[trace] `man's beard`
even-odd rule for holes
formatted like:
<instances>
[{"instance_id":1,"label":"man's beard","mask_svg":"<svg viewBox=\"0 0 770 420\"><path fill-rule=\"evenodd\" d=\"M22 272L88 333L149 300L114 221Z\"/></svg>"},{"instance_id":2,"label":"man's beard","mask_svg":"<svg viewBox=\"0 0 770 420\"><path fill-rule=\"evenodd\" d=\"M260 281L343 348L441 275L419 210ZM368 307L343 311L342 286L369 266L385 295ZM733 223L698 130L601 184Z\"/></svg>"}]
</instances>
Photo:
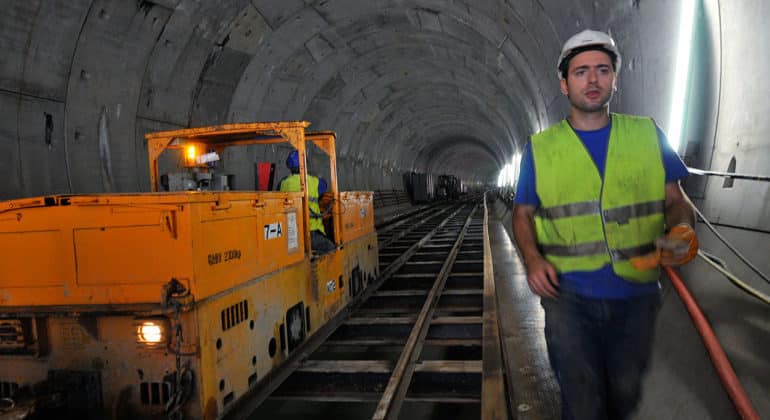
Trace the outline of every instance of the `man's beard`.
<instances>
[{"instance_id":1,"label":"man's beard","mask_svg":"<svg viewBox=\"0 0 770 420\"><path fill-rule=\"evenodd\" d=\"M599 111L603 110L607 108L613 96L613 91L611 88L601 100L595 103L588 103L587 101L583 101L584 97L581 93L580 101L575 100L568 94L568 98L572 106L581 111L586 113L590 113Z\"/></svg>"}]
</instances>

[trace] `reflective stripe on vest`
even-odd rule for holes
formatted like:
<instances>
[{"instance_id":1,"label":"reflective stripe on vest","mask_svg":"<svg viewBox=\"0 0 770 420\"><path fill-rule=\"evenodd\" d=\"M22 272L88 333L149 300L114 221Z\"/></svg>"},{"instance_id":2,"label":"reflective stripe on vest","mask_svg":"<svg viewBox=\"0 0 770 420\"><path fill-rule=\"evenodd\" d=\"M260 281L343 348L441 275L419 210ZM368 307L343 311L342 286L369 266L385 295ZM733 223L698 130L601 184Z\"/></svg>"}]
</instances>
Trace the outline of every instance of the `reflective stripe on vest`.
<instances>
[{"instance_id":1,"label":"reflective stripe on vest","mask_svg":"<svg viewBox=\"0 0 770 420\"><path fill-rule=\"evenodd\" d=\"M603 213L605 221L611 221L621 223L626 223L632 218L655 214L656 213L663 213L664 207L664 201L661 200L629 205L603 211L601 210L599 201L591 201L569 204L543 209L538 209L540 216L549 219L556 219L566 217L570 217Z\"/></svg>"},{"instance_id":2,"label":"reflective stripe on vest","mask_svg":"<svg viewBox=\"0 0 770 420\"><path fill-rule=\"evenodd\" d=\"M319 231L325 234L325 230L323 224L322 216L319 205L318 188L319 181L317 177L308 174L307 178L309 217L310 227L311 231ZM289 192L299 192L301 189L299 174L293 174L281 180L280 191Z\"/></svg>"},{"instance_id":3,"label":"reflective stripe on vest","mask_svg":"<svg viewBox=\"0 0 770 420\"><path fill-rule=\"evenodd\" d=\"M588 256L609 253L612 261L618 262L646 254L654 250L655 246L654 242L633 247L621 249L613 249L608 251L604 241L585 243L570 246L558 245L546 245L540 246L544 253L556 256L568 257L571 256Z\"/></svg>"},{"instance_id":4,"label":"reflective stripe on vest","mask_svg":"<svg viewBox=\"0 0 770 420\"><path fill-rule=\"evenodd\" d=\"M532 150L536 173L536 189L542 205L535 215L535 225L538 242L544 255L560 272L596 270L611 263L615 274L632 281L645 282L657 281L658 270L637 271L627 260L632 257L645 254L653 250L655 239L663 233L665 186L665 174L655 124L648 118L612 114L612 125L607 151L604 180L600 175L588 151L567 122L563 121L532 137Z\"/></svg>"}]
</instances>

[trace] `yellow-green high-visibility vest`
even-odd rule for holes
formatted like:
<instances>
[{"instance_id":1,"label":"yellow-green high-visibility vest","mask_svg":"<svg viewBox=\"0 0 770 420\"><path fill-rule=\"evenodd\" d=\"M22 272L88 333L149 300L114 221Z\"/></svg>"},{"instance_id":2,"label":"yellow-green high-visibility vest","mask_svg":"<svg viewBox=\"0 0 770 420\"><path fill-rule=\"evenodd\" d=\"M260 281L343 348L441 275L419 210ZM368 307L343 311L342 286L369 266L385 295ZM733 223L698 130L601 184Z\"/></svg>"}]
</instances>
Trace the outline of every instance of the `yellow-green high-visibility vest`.
<instances>
[{"instance_id":1,"label":"yellow-green high-visibility vest","mask_svg":"<svg viewBox=\"0 0 770 420\"><path fill-rule=\"evenodd\" d=\"M658 279L658 269L638 271L627 261L632 257L646 254L654 249L654 240L664 233L665 173L655 124L650 118L613 114L603 180L588 151L566 120L562 121L546 130L533 136L531 142L536 178L536 190L542 204L535 214L535 226L538 243L545 258L555 266L559 272L592 271L611 263L616 274L630 281L652 282Z\"/></svg>"},{"instance_id":2,"label":"yellow-green high-visibility vest","mask_svg":"<svg viewBox=\"0 0 770 420\"><path fill-rule=\"evenodd\" d=\"M325 234L325 230L323 224L322 215L320 211L318 190L319 180L317 177L308 174L307 179L307 184L309 201L310 221L310 231L319 231ZM293 174L281 180L280 191L289 192L297 192L301 190L300 179L299 174Z\"/></svg>"}]
</instances>

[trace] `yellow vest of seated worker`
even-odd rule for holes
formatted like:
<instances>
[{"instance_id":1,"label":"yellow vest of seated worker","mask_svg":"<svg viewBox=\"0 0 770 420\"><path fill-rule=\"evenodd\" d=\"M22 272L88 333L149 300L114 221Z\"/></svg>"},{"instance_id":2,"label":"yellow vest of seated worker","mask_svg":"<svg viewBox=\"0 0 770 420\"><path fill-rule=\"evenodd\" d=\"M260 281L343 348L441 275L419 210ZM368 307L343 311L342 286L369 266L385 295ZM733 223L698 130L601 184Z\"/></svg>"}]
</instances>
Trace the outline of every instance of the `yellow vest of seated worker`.
<instances>
[{"instance_id":1,"label":"yellow vest of seated worker","mask_svg":"<svg viewBox=\"0 0 770 420\"><path fill-rule=\"evenodd\" d=\"M323 224L322 215L320 211L318 190L319 180L317 177L308 174L307 179L307 184L309 201L310 219L310 227L311 231L319 231L325 235L325 230ZM301 190L299 174L294 174L283 179L280 185L280 191L287 192L298 192Z\"/></svg>"}]
</instances>

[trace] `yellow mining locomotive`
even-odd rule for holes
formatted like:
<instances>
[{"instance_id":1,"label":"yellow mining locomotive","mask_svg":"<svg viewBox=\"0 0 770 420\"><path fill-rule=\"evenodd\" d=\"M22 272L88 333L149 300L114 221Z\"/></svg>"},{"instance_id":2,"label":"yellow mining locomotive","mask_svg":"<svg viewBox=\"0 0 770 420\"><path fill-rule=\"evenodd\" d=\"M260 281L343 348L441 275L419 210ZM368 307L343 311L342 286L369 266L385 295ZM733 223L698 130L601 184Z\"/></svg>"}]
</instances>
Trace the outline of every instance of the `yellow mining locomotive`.
<instances>
[{"instance_id":1,"label":"yellow mining locomotive","mask_svg":"<svg viewBox=\"0 0 770 420\"><path fill-rule=\"evenodd\" d=\"M66 412L101 418L139 417L220 418L275 380L276 372L323 332L378 274L378 255L371 192L338 192L336 172L335 135L331 132L306 133L307 121L236 124L146 134L152 193L45 196L0 202L0 417L29 413ZM222 155L226 147L287 142L300 153L301 192L209 190L160 192L159 158L166 150L183 157L184 169L211 181L210 166L201 156ZM330 232L337 249L319 256L311 250L305 159L307 144L313 143L330 157Z\"/></svg>"}]
</instances>

